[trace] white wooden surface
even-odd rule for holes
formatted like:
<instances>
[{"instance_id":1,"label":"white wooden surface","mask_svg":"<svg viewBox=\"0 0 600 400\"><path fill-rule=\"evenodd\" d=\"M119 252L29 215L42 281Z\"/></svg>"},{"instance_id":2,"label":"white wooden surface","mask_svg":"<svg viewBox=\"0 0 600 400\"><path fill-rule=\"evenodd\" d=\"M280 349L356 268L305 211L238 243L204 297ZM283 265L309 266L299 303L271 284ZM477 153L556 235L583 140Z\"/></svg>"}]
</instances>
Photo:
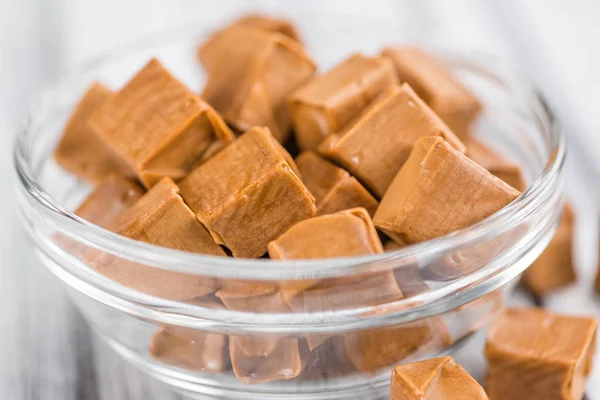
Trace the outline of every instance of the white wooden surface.
<instances>
[{"instance_id":1,"label":"white wooden surface","mask_svg":"<svg viewBox=\"0 0 600 400\"><path fill-rule=\"evenodd\" d=\"M30 98L40 87L65 74L97 51L112 47L127 37L193 20L198 13L215 13L215 2L140 0L124 2L117 0L98 2L71 0L0 0L0 303L4 306L0 315L0 399L18 400L29 399L67 400L76 399L177 399L161 386L151 386L132 369L103 348L94 352L88 328L68 302L57 280L37 263L16 217L16 201L13 195L11 144ZM365 12L374 7L386 7L392 12L419 12L409 23L421 40L442 42L479 52L494 53L498 57L522 64L543 87L554 105L560 109L569 131L572 152L570 156L568 190L577 209L577 253L580 283L546 299L547 306L560 311L600 315L600 300L592 296L590 288L596 262L598 177L591 163L600 164L594 155L600 152L600 121L596 96L600 91L600 50L597 45L600 34L600 3L593 1L506 0L501 2L476 0L388 1L336 1L321 2L320 8L351 7ZM483 376L485 368L481 354L483 341L481 335L456 356L477 377ZM588 399L600 400L600 366L597 366L588 384ZM253 6L285 10L288 1L252 1ZM235 11L243 1L218 1L219 12ZM527 303L527 297L516 293L514 303Z\"/></svg>"}]
</instances>

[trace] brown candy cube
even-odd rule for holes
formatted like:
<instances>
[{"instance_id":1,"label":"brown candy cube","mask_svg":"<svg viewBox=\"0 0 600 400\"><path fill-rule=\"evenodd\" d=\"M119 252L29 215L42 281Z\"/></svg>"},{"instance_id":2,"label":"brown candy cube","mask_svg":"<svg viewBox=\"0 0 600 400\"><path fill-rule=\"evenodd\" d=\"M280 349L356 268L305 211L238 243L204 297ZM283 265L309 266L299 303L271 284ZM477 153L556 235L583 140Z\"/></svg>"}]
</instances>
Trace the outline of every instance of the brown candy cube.
<instances>
[{"instance_id":1,"label":"brown candy cube","mask_svg":"<svg viewBox=\"0 0 600 400\"><path fill-rule=\"evenodd\" d=\"M474 378L450 357L442 357L396 366L393 371L390 390L390 400L396 400L484 400L488 399L483 389Z\"/></svg>"},{"instance_id":2,"label":"brown candy cube","mask_svg":"<svg viewBox=\"0 0 600 400\"><path fill-rule=\"evenodd\" d=\"M415 243L435 238L469 226L487 217L513 201L520 193L509 185L497 178L465 156L440 137L427 137L417 140L407 162L397 174L380 204L374 218L374 224L398 243Z\"/></svg>"},{"instance_id":3,"label":"brown candy cube","mask_svg":"<svg viewBox=\"0 0 600 400\"><path fill-rule=\"evenodd\" d=\"M143 188L132 180L115 174L108 176L99 182L79 206L74 213L89 222L104 228L108 228L122 213L136 202L145 192ZM56 234L53 239L62 249L79 258L84 258L86 252L87 246L62 234Z\"/></svg>"},{"instance_id":4,"label":"brown candy cube","mask_svg":"<svg viewBox=\"0 0 600 400\"><path fill-rule=\"evenodd\" d=\"M471 125L481 111L481 106L478 100L455 78L441 61L419 49L413 48L392 48L383 51L383 55L389 57L395 64L400 81L408 83L415 91L431 108L452 130L462 141L469 136Z\"/></svg>"},{"instance_id":5,"label":"brown candy cube","mask_svg":"<svg viewBox=\"0 0 600 400\"><path fill-rule=\"evenodd\" d=\"M252 28L274 33L279 33L299 42L299 36L294 26L288 21L284 19L273 18L262 15L257 15L249 14L235 21L229 26L214 33L206 42L202 44L198 50L198 57L205 70L209 73L213 72L218 62L222 52L226 53L231 50L230 46L235 46L236 44L225 39L228 38L222 34L232 27L241 27Z\"/></svg>"},{"instance_id":6,"label":"brown candy cube","mask_svg":"<svg viewBox=\"0 0 600 400\"><path fill-rule=\"evenodd\" d=\"M292 227L277 239L268 244L270 259L307 259L357 256L382 253L383 249L378 235L366 210L361 207L332 214L317 217L300 222ZM357 306L371 306L393 301L403 298L392 273L384 273L358 277L321 280L307 280L281 283L281 291L287 304L295 311L312 312L324 310L332 310Z\"/></svg>"},{"instance_id":7,"label":"brown candy cube","mask_svg":"<svg viewBox=\"0 0 600 400\"><path fill-rule=\"evenodd\" d=\"M548 246L536 261L524 272L522 280L529 290L536 295L543 295L576 281L576 275L574 263L573 241L574 229L574 219L573 212L570 206L566 205L565 207L554 237Z\"/></svg>"},{"instance_id":8,"label":"brown candy cube","mask_svg":"<svg viewBox=\"0 0 600 400\"><path fill-rule=\"evenodd\" d=\"M145 192L143 188L133 180L117 175L110 175L99 183L95 187L77 209L75 213L80 217L103 228L108 228L122 213L136 202Z\"/></svg>"},{"instance_id":9,"label":"brown candy cube","mask_svg":"<svg viewBox=\"0 0 600 400\"><path fill-rule=\"evenodd\" d=\"M302 179L308 190L312 193L316 200L317 206L317 215L329 214L348 209L358 207L364 207L372 217L379 203L359 182L346 171L338 167L311 151L304 151L295 160L301 175Z\"/></svg>"},{"instance_id":10,"label":"brown candy cube","mask_svg":"<svg viewBox=\"0 0 600 400\"><path fill-rule=\"evenodd\" d=\"M380 94L397 83L393 65L388 60L378 57L367 57L356 53L331 70L321 76L314 78L290 95L289 100L290 113L298 144L302 150L314 150L328 134L341 130L348 123L363 109Z\"/></svg>"},{"instance_id":11,"label":"brown candy cube","mask_svg":"<svg viewBox=\"0 0 600 400\"><path fill-rule=\"evenodd\" d=\"M233 370L237 378L246 383L260 383L293 378L299 375L302 369L301 357L298 339L294 337L283 336L247 335L231 335L229 349ZM274 292L244 297L238 292L233 293L221 290L216 294L223 302L228 309L253 313L289 313L289 308L285 303L280 293Z\"/></svg>"},{"instance_id":12,"label":"brown candy cube","mask_svg":"<svg viewBox=\"0 0 600 400\"><path fill-rule=\"evenodd\" d=\"M464 146L433 111L420 99L408 85L404 84L388 91L368 107L353 123L349 124L344 131L330 135L319 147L320 153L343 167L356 177L379 198L383 196L399 169L406 161L416 140L425 136L440 136L445 139L459 151L464 152Z\"/></svg>"},{"instance_id":13,"label":"brown candy cube","mask_svg":"<svg viewBox=\"0 0 600 400\"><path fill-rule=\"evenodd\" d=\"M186 328L169 326L169 327L162 328L153 335L150 347L150 354L156 359L164 363L193 371L197 371L207 373L216 373L225 371L230 368L230 363L228 351L228 336L223 334L210 332L204 332Z\"/></svg>"},{"instance_id":14,"label":"brown candy cube","mask_svg":"<svg viewBox=\"0 0 600 400\"><path fill-rule=\"evenodd\" d=\"M225 256L224 252L214 241L206 229L198 222L193 213L185 204L179 195L177 186L168 178L164 178L121 215L110 227L112 231L130 238L152 244L184 251L220 256ZM217 288L216 279L155 268L119 258L107 253L100 253L96 250L90 250L87 260L98 272L122 284L140 292L167 299L181 301L189 300L215 292Z\"/></svg>"},{"instance_id":15,"label":"brown candy cube","mask_svg":"<svg viewBox=\"0 0 600 400\"><path fill-rule=\"evenodd\" d=\"M283 35L252 28L234 26L222 32L219 36L222 48L218 53L218 60L208 61L218 73L209 73L203 96L215 109L221 113L228 123L241 132L256 126L267 126L278 140L284 144L290 133L290 124L286 100L289 93L308 80L317 68L305 52L301 44Z\"/></svg>"},{"instance_id":16,"label":"brown candy cube","mask_svg":"<svg viewBox=\"0 0 600 400\"><path fill-rule=\"evenodd\" d=\"M296 166L289 155L270 133L268 129L257 127L247 132L229 146L200 166L180 182L181 194L202 224L208 228L217 243L222 244L229 248L235 257L243 257L252 258L259 257L267 251L267 244L296 223L315 215L315 201L296 173Z\"/></svg>"},{"instance_id":17,"label":"brown candy cube","mask_svg":"<svg viewBox=\"0 0 600 400\"><path fill-rule=\"evenodd\" d=\"M382 253L383 247L367 211L362 207L308 219L293 226L276 239L268 244L269 255L271 259L306 259L359 256L364 255Z\"/></svg>"},{"instance_id":18,"label":"brown candy cube","mask_svg":"<svg viewBox=\"0 0 600 400\"><path fill-rule=\"evenodd\" d=\"M516 165L509 162L501 157L476 139L471 138L466 142L467 150L466 155L478 164L487 170L495 176L501 179L516 189L522 191L526 189L526 185L523 178L520 168Z\"/></svg>"},{"instance_id":19,"label":"brown candy cube","mask_svg":"<svg viewBox=\"0 0 600 400\"><path fill-rule=\"evenodd\" d=\"M88 120L94 111L108 100L114 94L112 90L99 83L93 83L88 89L73 112L64 130L61 138L55 150L54 155L56 162L64 169L82 178L95 183L114 173L119 173L122 169L117 156L101 139L88 124Z\"/></svg>"},{"instance_id":20,"label":"brown candy cube","mask_svg":"<svg viewBox=\"0 0 600 400\"><path fill-rule=\"evenodd\" d=\"M343 344L347 355L356 369L368 376L376 374L378 370L390 367L407 358L412 358L441 350L452 342L446 325L441 318L434 317L420 321L395 327L383 328L349 333L343 336Z\"/></svg>"},{"instance_id":21,"label":"brown candy cube","mask_svg":"<svg viewBox=\"0 0 600 400\"><path fill-rule=\"evenodd\" d=\"M490 400L518 399L539 400L557 399L573 400L582 398L585 390L585 379L590 374L596 345L597 320L590 318L558 315L539 309L507 309L495 320L489 330L485 351L488 362L488 370L486 378L486 390Z\"/></svg>"},{"instance_id":22,"label":"brown candy cube","mask_svg":"<svg viewBox=\"0 0 600 400\"><path fill-rule=\"evenodd\" d=\"M213 154L234 139L233 134L215 111L205 102L170 74L157 60L153 59L117 93L92 114L89 123L96 132L120 157L129 168L147 188L151 187L163 177L169 177L175 180L182 178L195 166L205 158Z\"/></svg>"}]
</instances>

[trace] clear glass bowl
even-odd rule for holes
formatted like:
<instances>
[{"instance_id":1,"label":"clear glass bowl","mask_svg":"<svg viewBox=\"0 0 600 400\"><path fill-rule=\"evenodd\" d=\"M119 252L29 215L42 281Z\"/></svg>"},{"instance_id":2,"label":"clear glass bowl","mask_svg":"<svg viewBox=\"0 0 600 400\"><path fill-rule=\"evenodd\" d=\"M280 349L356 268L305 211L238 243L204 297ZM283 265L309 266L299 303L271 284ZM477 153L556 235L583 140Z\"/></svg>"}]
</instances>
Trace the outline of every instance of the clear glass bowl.
<instances>
[{"instance_id":1,"label":"clear glass bowl","mask_svg":"<svg viewBox=\"0 0 600 400\"><path fill-rule=\"evenodd\" d=\"M195 57L195 48L206 36L196 25L153 36L98 58L83 71L42 92L33 104L27 125L17 138L14 155L18 174L17 189L24 223L42 263L64 282L72 300L96 332L120 355L151 376L188 395L232 399L321 399L378 398L387 394L391 367L397 363L449 352L493 318L516 279L546 247L554 232L562 207L562 189L565 140L551 112L538 93L509 69L489 60L466 58L434 49L482 102L485 107L474 134L520 166L530 186L519 198L499 212L472 227L443 237L374 256L289 262L210 257L158 247L121 237L84 221L71 213L91 187L58 168L51 155L66 119L81 94L94 79L118 88L152 56L156 56L190 87L199 90L204 78ZM305 42L323 71L356 50L372 53L396 41L397 28L366 19L359 22L374 26L368 38L355 31L352 19L338 17L335 24L317 24L303 32ZM222 288L228 288L230 296L218 298L213 295L190 299L164 294L150 284L139 292L103 276L85 263L90 252L134 261L141 272L157 274L163 282L183 275L191 282L210 280ZM320 290L298 291L308 281L318 281ZM396 278L405 296L401 298L388 286Z\"/></svg>"}]
</instances>

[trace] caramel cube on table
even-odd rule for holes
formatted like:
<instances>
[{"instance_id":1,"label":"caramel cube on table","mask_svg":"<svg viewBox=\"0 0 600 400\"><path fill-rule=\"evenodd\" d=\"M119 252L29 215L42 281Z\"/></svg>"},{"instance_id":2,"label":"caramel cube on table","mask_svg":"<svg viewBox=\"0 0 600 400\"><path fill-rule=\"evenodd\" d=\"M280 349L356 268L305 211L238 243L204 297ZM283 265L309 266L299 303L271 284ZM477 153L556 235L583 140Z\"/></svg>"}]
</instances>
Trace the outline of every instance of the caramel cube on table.
<instances>
[{"instance_id":1,"label":"caramel cube on table","mask_svg":"<svg viewBox=\"0 0 600 400\"><path fill-rule=\"evenodd\" d=\"M121 172L122 168L119 159L88 124L88 120L92 114L114 94L112 90L97 82L91 85L81 99L69 119L54 153L55 160L62 168L88 181L95 183L99 182L111 174Z\"/></svg>"},{"instance_id":2,"label":"caramel cube on table","mask_svg":"<svg viewBox=\"0 0 600 400\"><path fill-rule=\"evenodd\" d=\"M289 98L290 113L298 145L303 150L315 150L327 135L340 130L353 119L371 102L380 94L397 83L393 65L387 60L380 57L367 57L361 54L354 54L331 70L324 74L313 79L292 93Z\"/></svg>"},{"instance_id":3,"label":"caramel cube on table","mask_svg":"<svg viewBox=\"0 0 600 400\"><path fill-rule=\"evenodd\" d=\"M221 43L222 49L216 53L217 59L207 61L217 73L209 73L202 96L221 114L229 124L239 131L245 131L255 126L267 126L280 142L284 143L289 136L291 126L286 101L288 95L311 77L316 69L315 65L305 52L301 44L283 35L252 28L234 26L221 33L218 39Z\"/></svg>"},{"instance_id":4,"label":"caramel cube on table","mask_svg":"<svg viewBox=\"0 0 600 400\"><path fill-rule=\"evenodd\" d=\"M194 212L201 223L207 227L216 242L229 248L235 257L257 258L267 252L267 244L296 223L313 216L316 210L315 201L298 176L296 167L291 157L271 134L267 128L256 127L244 134L233 143L201 165L180 182L181 195Z\"/></svg>"},{"instance_id":5,"label":"caramel cube on table","mask_svg":"<svg viewBox=\"0 0 600 400\"><path fill-rule=\"evenodd\" d=\"M517 198L520 193L509 185L499 179L458 151L446 141L439 137L426 137L417 140L408 160L397 174L381 202L374 217L374 224L397 242L406 244L419 242L435 238L469 226L491 215Z\"/></svg>"},{"instance_id":6,"label":"caramel cube on table","mask_svg":"<svg viewBox=\"0 0 600 400\"><path fill-rule=\"evenodd\" d=\"M198 222L193 213L186 205L178 194L178 188L170 178L164 178L129 208L108 228L112 231L132 239L178 250L217 256L225 256L224 252L214 241L207 230ZM100 273L123 285L144 293L171 300L185 301L213 293L218 289L216 280L212 278L165 270L144 265L92 249L87 256L88 263Z\"/></svg>"},{"instance_id":7,"label":"caramel cube on table","mask_svg":"<svg viewBox=\"0 0 600 400\"><path fill-rule=\"evenodd\" d=\"M117 93L92 114L89 122L91 127L114 152L119 155L122 162L149 189L163 177L168 177L174 180L182 178L195 166L209 156L215 153L234 139L233 134L217 113L204 101L169 73L158 60L153 59L140 71Z\"/></svg>"},{"instance_id":8,"label":"caramel cube on table","mask_svg":"<svg viewBox=\"0 0 600 400\"><path fill-rule=\"evenodd\" d=\"M517 165L511 163L503 158L479 141L471 137L466 143L467 149L466 155L478 164L487 170L495 176L501 179L519 191L523 191L527 188L520 169Z\"/></svg>"},{"instance_id":9,"label":"caramel cube on table","mask_svg":"<svg viewBox=\"0 0 600 400\"><path fill-rule=\"evenodd\" d=\"M110 175L97 184L75 212L78 216L92 223L104 228L108 228L122 213L136 202L146 191L139 184L132 180L118 175Z\"/></svg>"},{"instance_id":10,"label":"caramel cube on table","mask_svg":"<svg viewBox=\"0 0 600 400\"><path fill-rule=\"evenodd\" d=\"M318 151L327 158L342 166L360 181L378 198L382 198L399 169L406 161L416 140L428 136L440 136L459 151L464 152L465 147L434 112L420 99L408 85L404 84L387 91L341 132L330 135L319 147Z\"/></svg>"},{"instance_id":11,"label":"caramel cube on table","mask_svg":"<svg viewBox=\"0 0 600 400\"><path fill-rule=\"evenodd\" d=\"M573 212L570 206L566 205L564 208L554 237L548 246L535 262L524 272L522 281L531 292L537 295L543 295L576 281L576 275L574 263L573 238L574 234L574 217Z\"/></svg>"},{"instance_id":12,"label":"caramel cube on table","mask_svg":"<svg viewBox=\"0 0 600 400\"><path fill-rule=\"evenodd\" d=\"M400 81L408 83L415 91L450 128L461 140L465 140L469 135L473 123L481 111L481 104L452 74L442 61L419 49L408 48L392 48L384 50L382 54L392 60L396 68Z\"/></svg>"},{"instance_id":13,"label":"caramel cube on table","mask_svg":"<svg viewBox=\"0 0 600 400\"><path fill-rule=\"evenodd\" d=\"M488 398L483 389L473 377L450 357L434 358L408 364L397 365L393 371L390 390L390 400L397 400L487 400Z\"/></svg>"},{"instance_id":14,"label":"caramel cube on table","mask_svg":"<svg viewBox=\"0 0 600 400\"><path fill-rule=\"evenodd\" d=\"M582 399L585 388L585 381L592 369L592 363L596 345L597 321L593 318L559 315L540 309L506 309L493 323L489 330L485 350L485 354L488 361L488 370L486 378L486 390L490 400L517 399L539 400L556 399Z\"/></svg>"},{"instance_id":15,"label":"caramel cube on table","mask_svg":"<svg viewBox=\"0 0 600 400\"><path fill-rule=\"evenodd\" d=\"M295 160L301 175L302 179L308 190L312 193L315 198L317 206L317 215L329 214L348 209L358 207L364 207L372 217L379 203L360 183L345 170L336 166L312 151L303 151Z\"/></svg>"}]
</instances>

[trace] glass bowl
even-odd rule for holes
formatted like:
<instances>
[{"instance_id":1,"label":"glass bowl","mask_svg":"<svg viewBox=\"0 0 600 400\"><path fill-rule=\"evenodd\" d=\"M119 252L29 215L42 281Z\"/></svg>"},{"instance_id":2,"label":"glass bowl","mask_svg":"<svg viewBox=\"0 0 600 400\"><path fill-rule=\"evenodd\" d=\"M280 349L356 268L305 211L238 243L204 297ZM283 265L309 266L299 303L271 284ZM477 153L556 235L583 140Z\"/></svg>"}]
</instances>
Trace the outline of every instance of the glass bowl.
<instances>
[{"instance_id":1,"label":"glass bowl","mask_svg":"<svg viewBox=\"0 0 600 400\"><path fill-rule=\"evenodd\" d=\"M391 367L398 363L449 353L495 316L518 276L534 261L552 238L561 212L565 140L552 114L541 96L510 69L484 58L467 57L430 47L482 101L484 110L474 129L474 135L520 166L529 185L527 190L511 204L480 223L447 236L373 256L293 262L223 258L187 253L129 240L88 223L71 213L91 187L57 167L51 155L67 117L86 87L95 79L117 88L152 57L157 56L175 75L199 92L204 78L195 57L196 46L207 37L207 30L199 31L199 24L142 39L97 58L81 71L41 93L34 102L24 130L18 135L14 150L18 192L23 223L43 264L64 282L71 298L95 331L119 354L145 373L192 397L236 399L369 399L387 395ZM335 24L317 24L302 32L305 43L323 71L356 50L374 54L383 46L399 42L397 27L362 19L361 24L373 24L373 34L359 41L351 18L337 18ZM119 258L135 263L141 274L155 274L157 282L137 291L104 276L86 264L90 253ZM209 281L227 295L185 299L175 294L164 295L158 286L174 277L188 284ZM319 289L304 290L308 281ZM392 289L396 281L404 296Z\"/></svg>"}]
</instances>

